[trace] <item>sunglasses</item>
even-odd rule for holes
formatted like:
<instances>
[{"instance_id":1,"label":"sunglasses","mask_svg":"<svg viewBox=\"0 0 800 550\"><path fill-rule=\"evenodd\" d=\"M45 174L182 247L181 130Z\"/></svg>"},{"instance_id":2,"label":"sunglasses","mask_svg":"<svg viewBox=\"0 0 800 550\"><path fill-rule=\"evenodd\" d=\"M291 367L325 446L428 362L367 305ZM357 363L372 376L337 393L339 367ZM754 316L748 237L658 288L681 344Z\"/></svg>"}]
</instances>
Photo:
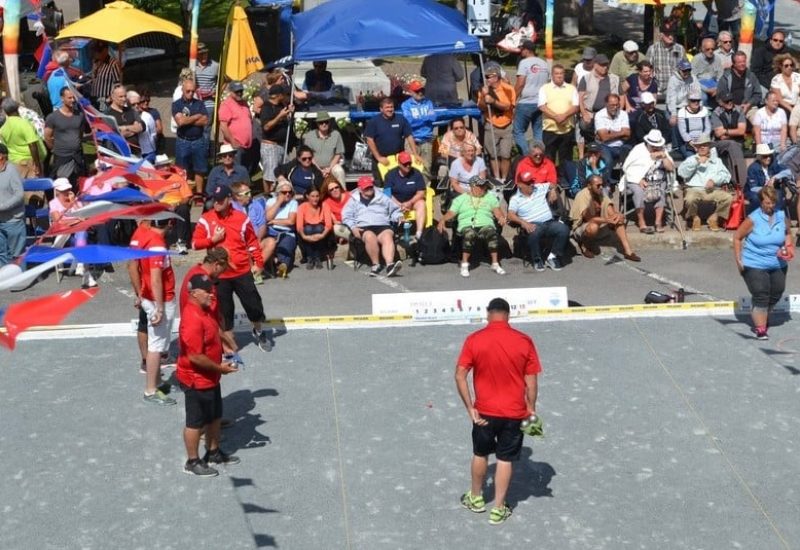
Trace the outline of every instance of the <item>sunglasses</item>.
<instances>
[{"instance_id":1,"label":"sunglasses","mask_svg":"<svg viewBox=\"0 0 800 550\"><path fill-rule=\"evenodd\" d=\"M400 163L400 166L407 167L409 167L413 164L410 162L406 162L408 163Z\"/></svg>"},{"instance_id":2,"label":"sunglasses","mask_svg":"<svg viewBox=\"0 0 800 550\"><path fill-rule=\"evenodd\" d=\"M239 192L238 191L237 196L249 196L251 195L251 191L247 190L249 191L245 191Z\"/></svg>"},{"instance_id":3,"label":"sunglasses","mask_svg":"<svg viewBox=\"0 0 800 550\"><path fill-rule=\"evenodd\" d=\"M226 152L228 153L222 153L218 155L222 157L227 157L231 158L235 157L235 153L231 152Z\"/></svg>"},{"instance_id":4,"label":"sunglasses","mask_svg":"<svg viewBox=\"0 0 800 550\"><path fill-rule=\"evenodd\" d=\"M302 161L308 161L312 160L313 157L309 156L304 156L306 157L300 157L299 160Z\"/></svg>"},{"instance_id":5,"label":"sunglasses","mask_svg":"<svg viewBox=\"0 0 800 550\"><path fill-rule=\"evenodd\" d=\"M337 185L333 186L328 187L328 191L331 192L338 190L341 190L341 187Z\"/></svg>"},{"instance_id":6,"label":"sunglasses","mask_svg":"<svg viewBox=\"0 0 800 550\"><path fill-rule=\"evenodd\" d=\"M792 63L784 63L782 66L785 68L794 68L795 65Z\"/></svg>"},{"instance_id":7,"label":"sunglasses","mask_svg":"<svg viewBox=\"0 0 800 550\"><path fill-rule=\"evenodd\" d=\"M292 191L284 190L286 191L280 191L279 194L286 195L291 195L292 193Z\"/></svg>"},{"instance_id":8,"label":"sunglasses","mask_svg":"<svg viewBox=\"0 0 800 550\"><path fill-rule=\"evenodd\" d=\"M330 121L329 120L325 120L323 121L317 121L317 125L318 124L322 125L320 124L329 125L330 123Z\"/></svg>"},{"instance_id":9,"label":"sunglasses","mask_svg":"<svg viewBox=\"0 0 800 550\"><path fill-rule=\"evenodd\" d=\"M774 38L772 38L771 41L779 43L783 43L784 41L784 39Z\"/></svg>"},{"instance_id":10,"label":"sunglasses","mask_svg":"<svg viewBox=\"0 0 800 550\"><path fill-rule=\"evenodd\" d=\"M727 44L733 43L732 42L732 40L721 40L720 43Z\"/></svg>"}]
</instances>

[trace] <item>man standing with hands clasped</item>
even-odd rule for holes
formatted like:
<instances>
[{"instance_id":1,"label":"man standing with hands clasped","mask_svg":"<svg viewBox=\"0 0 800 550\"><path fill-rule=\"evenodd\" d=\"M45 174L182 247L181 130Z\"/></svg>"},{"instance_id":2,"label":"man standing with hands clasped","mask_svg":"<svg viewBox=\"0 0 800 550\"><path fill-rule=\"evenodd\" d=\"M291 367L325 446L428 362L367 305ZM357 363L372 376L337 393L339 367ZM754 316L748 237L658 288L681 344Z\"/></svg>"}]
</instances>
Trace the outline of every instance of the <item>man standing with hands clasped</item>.
<instances>
[{"instance_id":1,"label":"man standing with hands clasped","mask_svg":"<svg viewBox=\"0 0 800 550\"><path fill-rule=\"evenodd\" d=\"M493 298L487 308L488 325L467 337L455 370L456 386L472 423L473 456L471 466L472 488L461 497L461 505L473 512L480 513L486 511L482 488L488 467L488 455L496 453L497 461L495 480L495 506L490 513L489 523L495 525L505 522L511 516L512 510L505 501L512 474L512 463L519 459L523 442L522 421L535 413L538 388L537 376L542 370L536 349L530 337L509 326L510 305L503 298ZM470 370L473 370L474 403L470 392L467 377Z\"/></svg>"},{"instance_id":2,"label":"man standing with hands clasped","mask_svg":"<svg viewBox=\"0 0 800 550\"><path fill-rule=\"evenodd\" d=\"M184 469L185 473L202 477L218 476L218 471L208 464L232 465L241 462L238 457L224 453L219 447L219 442L222 414L222 402L220 382L221 375L237 372L236 366L228 362L222 362L222 346L217 318L212 312L213 290L214 283L207 274L197 273L190 278L187 285L188 300L181 312L181 319L179 331L180 351L177 366L177 376L185 397L185 428L183 434L187 457ZM207 450L202 460L198 457L200 436L204 430L207 441Z\"/></svg>"}]
</instances>

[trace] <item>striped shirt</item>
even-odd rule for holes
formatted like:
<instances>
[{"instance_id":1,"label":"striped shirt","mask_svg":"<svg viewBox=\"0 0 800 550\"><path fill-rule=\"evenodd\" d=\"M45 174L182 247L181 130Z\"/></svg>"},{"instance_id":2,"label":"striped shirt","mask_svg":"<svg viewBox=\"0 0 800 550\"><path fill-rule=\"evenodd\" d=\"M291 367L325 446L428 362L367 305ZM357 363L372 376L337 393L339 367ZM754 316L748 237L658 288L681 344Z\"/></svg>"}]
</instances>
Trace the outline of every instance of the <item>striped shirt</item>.
<instances>
[{"instance_id":1,"label":"striped shirt","mask_svg":"<svg viewBox=\"0 0 800 550\"><path fill-rule=\"evenodd\" d=\"M115 84L122 83L122 70L119 61L109 56L106 61L100 62L93 67L92 76L92 95L97 99L108 99Z\"/></svg>"},{"instance_id":2,"label":"striped shirt","mask_svg":"<svg viewBox=\"0 0 800 550\"><path fill-rule=\"evenodd\" d=\"M198 96L203 99L209 116L209 126L212 122L215 104L215 99L217 83L219 71L219 64L215 61L209 59L209 65L204 65L197 63L195 71L195 76Z\"/></svg>"},{"instance_id":3,"label":"striped shirt","mask_svg":"<svg viewBox=\"0 0 800 550\"><path fill-rule=\"evenodd\" d=\"M648 48L646 56L653 65L654 71L654 76L657 81L659 89L659 94L665 94L669 78L676 69L678 62L686 57L686 53L683 47L679 44L675 43L670 48L666 48L663 43L659 41Z\"/></svg>"}]
</instances>

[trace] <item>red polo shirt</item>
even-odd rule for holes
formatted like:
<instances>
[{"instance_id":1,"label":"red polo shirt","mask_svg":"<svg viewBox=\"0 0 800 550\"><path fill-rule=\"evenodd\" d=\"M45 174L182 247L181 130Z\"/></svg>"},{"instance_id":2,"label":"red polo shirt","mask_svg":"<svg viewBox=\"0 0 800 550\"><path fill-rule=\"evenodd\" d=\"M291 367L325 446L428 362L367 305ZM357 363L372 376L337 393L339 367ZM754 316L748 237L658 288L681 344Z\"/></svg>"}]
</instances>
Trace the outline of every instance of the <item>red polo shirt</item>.
<instances>
[{"instance_id":1,"label":"red polo shirt","mask_svg":"<svg viewBox=\"0 0 800 550\"><path fill-rule=\"evenodd\" d=\"M182 314L184 308L189 302L188 282L194 275L199 274L210 276L204 268L202 263L201 263L194 266L188 270L182 282L179 294L179 312ZM215 319L219 319L217 295L216 292L216 284L212 289L212 301L210 310Z\"/></svg>"},{"instance_id":2,"label":"red polo shirt","mask_svg":"<svg viewBox=\"0 0 800 550\"><path fill-rule=\"evenodd\" d=\"M209 371L198 368L189 361L189 355L204 354L213 361L221 364L223 349L219 334L219 324L215 316L211 312L192 302L187 302L181 313L179 332L179 355L177 363L177 378L180 383L198 390L202 390L215 388L219 383L221 373Z\"/></svg>"},{"instance_id":3,"label":"red polo shirt","mask_svg":"<svg viewBox=\"0 0 800 550\"><path fill-rule=\"evenodd\" d=\"M519 181L522 174L526 172L532 173L534 177L533 184L540 184L547 183L555 185L557 181L556 169L554 163L549 159L545 157L539 166L535 165L529 156L526 156L518 163L515 175L515 182Z\"/></svg>"},{"instance_id":4,"label":"red polo shirt","mask_svg":"<svg viewBox=\"0 0 800 550\"><path fill-rule=\"evenodd\" d=\"M252 143L252 119L249 106L245 103L240 103L229 95L220 105L219 110L219 120L226 123L233 138L237 140L243 149L248 149Z\"/></svg>"},{"instance_id":5,"label":"red polo shirt","mask_svg":"<svg viewBox=\"0 0 800 550\"><path fill-rule=\"evenodd\" d=\"M485 328L475 332L466 339L457 363L460 368L473 369L473 382L475 394L474 406L481 415L511 419L524 419L528 414L525 398L525 385L524 376L538 374L542 370L534 343L529 336L511 327L506 321L492 321Z\"/></svg>"}]
</instances>

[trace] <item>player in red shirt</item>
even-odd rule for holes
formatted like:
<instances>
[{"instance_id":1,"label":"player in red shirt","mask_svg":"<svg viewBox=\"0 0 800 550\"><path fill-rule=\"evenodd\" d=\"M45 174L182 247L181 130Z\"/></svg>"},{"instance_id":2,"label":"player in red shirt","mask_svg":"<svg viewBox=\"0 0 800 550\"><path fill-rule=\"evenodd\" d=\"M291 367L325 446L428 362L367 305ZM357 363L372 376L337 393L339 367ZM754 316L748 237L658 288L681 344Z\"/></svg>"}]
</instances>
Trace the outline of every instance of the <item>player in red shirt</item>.
<instances>
[{"instance_id":1,"label":"player in red shirt","mask_svg":"<svg viewBox=\"0 0 800 550\"><path fill-rule=\"evenodd\" d=\"M485 512L485 501L482 495L482 486L488 467L488 454L496 454L495 495L496 507L491 510L489 522L494 525L504 522L512 513L505 500L512 473L512 462L519 460L522 444L521 421L535 413L538 387L537 376L542 370L536 349L530 337L510 327L508 322L510 310L508 302L501 298L492 299L487 307L488 325L466 338L455 372L456 386L472 423L473 456L471 469L472 487L461 499L462 505L473 512ZM467 378L472 369L475 400L473 404Z\"/></svg>"},{"instance_id":2,"label":"player in red shirt","mask_svg":"<svg viewBox=\"0 0 800 550\"><path fill-rule=\"evenodd\" d=\"M177 376L185 396L185 426L183 434L187 457L184 473L205 477L216 476L219 472L208 464L236 465L241 461L238 457L224 453L219 447L219 441L222 413L222 402L220 382L221 375L237 372L237 368L229 362L223 362L222 347L218 320L211 310L215 284L207 274L197 273L186 281L187 300L181 310L179 333L180 350L177 366ZM202 460L198 457L200 436L205 431L208 450Z\"/></svg>"},{"instance_id":3,"label":"player in red shirt","mask_svg":"<svg viewBox=\"0 0 800 550\"><path fill-rule=\"evenodd\" d=\"M132 237L131 246L152 251L163 251L165 255L146 258L137 261L137 269L128 268L132 283L140 304L148 319L147 330L146 382L144 397L146 402L162 405L173 405L177 402L168 396L159 387L161 354L169 350L172 326L176 311L175 278L164 237L171 220L151 220L149 224L141 223Z\"/></svg>"},{"instance_id":4,"label":"player in red shirt","mask_svg":"<svg viewBox=\"0 0 800 550\"><path fill-rule=\"evenodd\" d=\"M237 295L249 319L253 324L252 333L262 351L269 350L269 339L266 331L262 330L262 324L265 320L263 304L255 284L254 275L263 271L264 261L260 245L247 215L232 208L232 192L229 186L217 186L212 194L213 208L203 214L196 225L193 236L193 248L198 250L219 246L225 248L229 255L229 268L220 275L217 294L221 318L221 328L232 341L234 339L233 332L234 310L233 293Z\"/></svg>"}]
</instances>

